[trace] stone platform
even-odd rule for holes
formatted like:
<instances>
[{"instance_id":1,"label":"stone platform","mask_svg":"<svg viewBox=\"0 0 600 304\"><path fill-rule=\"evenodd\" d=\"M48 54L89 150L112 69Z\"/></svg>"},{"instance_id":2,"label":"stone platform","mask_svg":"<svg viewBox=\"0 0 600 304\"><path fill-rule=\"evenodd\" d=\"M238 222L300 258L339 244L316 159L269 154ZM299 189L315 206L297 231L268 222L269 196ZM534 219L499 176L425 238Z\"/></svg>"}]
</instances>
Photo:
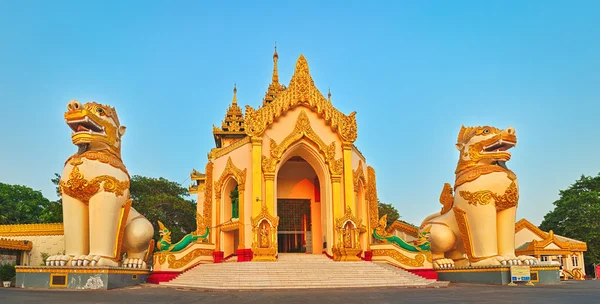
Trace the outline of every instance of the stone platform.
<instances>
[{"instance_id":1,"label":"stone platform","mask_svg":"<svg viewBox=\"0 0 600 304\"><path fill-rule=\"evenodd\" d=\"M103 290L126 287L144 283L151 272L146 269L135 269L116 267L78 267L44 266L16 266L16 288L23 288L80 289L99 289Z\"/></svg>"},{"instance_id":2,"label":"stone platform","mask_svg":"<svg viewBox=\"0 0 600 304\"><path fill-rule=\"evenodd\" d=\"M460 267L449 269L437 269L438 279L442 281L449 281L455 283L476 283L489 284L508 285L511 281L511 277L510 266L487 266L483 267ZM531 282L535 284L539 283L544 284L556 284L560 282L559 267L555 266L538 266L530 266Z\"/></svg>"}]
</instances>

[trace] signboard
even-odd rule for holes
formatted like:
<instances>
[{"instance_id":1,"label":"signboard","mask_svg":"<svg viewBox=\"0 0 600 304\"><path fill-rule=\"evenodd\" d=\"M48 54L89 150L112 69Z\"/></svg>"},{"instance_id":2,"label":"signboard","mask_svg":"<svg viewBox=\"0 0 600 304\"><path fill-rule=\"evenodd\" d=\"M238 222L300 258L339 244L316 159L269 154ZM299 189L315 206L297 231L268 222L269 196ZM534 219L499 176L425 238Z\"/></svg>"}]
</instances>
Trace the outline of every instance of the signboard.
<instances>
[{"instance_id":1,"label":"signboard","mask_svg":"<svg viewBox=\"0 0 600 304\"><path fill-rule=\"evenodd\" d=\"M531 279L530 266L510 266L511 280L512 281L514 282L519 281L530 281Z\"/></svg>"},{"instance_id":2,"label":"signboard","mask_svg":"<svg viewBox=\"0 0 600 304\"><path fill-rule=\"evenodd\" d=\"M530 282L531 280L531 275L530 266L510 266L510 271L511 283L508 285L517 285L513 282L528 282L527 285L534 285Z\"/></svg>"}]
</instances>

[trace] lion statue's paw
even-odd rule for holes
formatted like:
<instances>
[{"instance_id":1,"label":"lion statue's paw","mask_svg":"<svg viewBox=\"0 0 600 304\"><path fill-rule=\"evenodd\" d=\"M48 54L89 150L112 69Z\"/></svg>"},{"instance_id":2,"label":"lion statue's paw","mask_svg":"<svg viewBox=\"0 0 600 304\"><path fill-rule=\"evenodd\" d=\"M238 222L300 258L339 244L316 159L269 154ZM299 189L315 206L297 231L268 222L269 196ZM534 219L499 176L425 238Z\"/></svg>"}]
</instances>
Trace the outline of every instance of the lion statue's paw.
<instances>
[{"instance_id":1,"label":"lion statue's paw","mask_svg":"<svg viewBox=\"0 0 600 304\"><path fill-rule=\"evenodd\" d=\"M122 267L129 268L147 268L146 262L142 259L134 258L127 258L123 260Z\"/></svg>"},{"instance_id":2,"label":"lion statue's paw","mask_svg":"<svg viewBox=\"0 0 600 304\"><path fill-rule=\"evenodd\" d=\"M54 255L48 257L45 262L46 266L68 266L69 263L72 257L73 256L65 255Z\"/></svg>"},{"instance_id":3,"label":"lion statue's paw","mask_svg":"<svg viewBox=\"0 0 600 304\"><path fill-rule=\"evenodd\" d=\"M100 255L79 255L72 258L70 262L70 266L77 267L84 267L105 266L118 266L118 264L110 259L101 257Z\"/></svg>"},{"instance_id":4,"label":"lion statue's paw","mask_svg":"<svg viewBox=\"0 0 600 304\"><path fill-rule=\"evenodd\" d=\"M503 261L501 261L502 266L503 265L510 266L514 266L521 265L523 264L521 259L513 255L506 255L501 257Z\"/></svg>"},{"instance_id":5,"label":"lion statue's paw","mask_svg":"<svg viewBox=\"0 0 600 304\"><path fill-rule=\"evenodd\" d=\"M453 260L452 259L448 259L444 258L442 259L440 259L433 261L434 268L439 269L445 269L454 268L455 265Z\"/></svg>"},{"instance_id":6,"label":"lion statue's paw","mask_svg":"<svg viewBox=\"0 0 600 304\"><path fill-rule=\"evenodd\" d=\"M517 257L521 262L524 265L537 265L539 262L540 261L536 258L532 256L531 256L522 255Z\"/></svg>"}]
</instances>

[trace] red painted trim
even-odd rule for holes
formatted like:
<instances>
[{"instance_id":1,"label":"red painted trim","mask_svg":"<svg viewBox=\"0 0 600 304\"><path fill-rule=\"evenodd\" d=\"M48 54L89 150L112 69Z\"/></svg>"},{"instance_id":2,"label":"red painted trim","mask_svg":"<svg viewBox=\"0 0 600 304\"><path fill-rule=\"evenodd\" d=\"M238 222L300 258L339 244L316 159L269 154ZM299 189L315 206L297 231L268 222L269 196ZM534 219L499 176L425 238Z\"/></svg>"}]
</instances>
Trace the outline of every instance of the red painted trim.
<instances>
[{"instance_id":1,"label":"red painted trim","mask_svg":"<svg viewBox=\"0 0 600 304\"><path fill-rule=\"evenodd\" d=\"M173 271L153 271L147 279L146 282L149 283L154 284L158 284L161 282L167 282L172 280L182 273L183 272Z\"/></svg>"},{"instance_id":2,"label":"red painted trim","mask_svg":"<svg viewBox=\"0 0 600 304\"><path fill-rule=\"evenodd\" d=\"M364 256L363 260L368 261L372 261L373 252L371 251L364 251Z\"/></svg>"},{"instance_id":3,"label":"red painted trim","mask_svg":"<svg viewBox=\"0 0 600 304\"><path fill-rule=\"evenodd\" d=\"M404 269L414 274L418 275L427 279L431 279L438 280L438 274L432 269Z\"/></svg>"},{"instance_id":4,"label":"red painted trim","mask_svg":"<svg viewBox=\"0 0 600 304\"><path fill-rule=\"evenodd\" d=\"M214 251L213 253L213 257L214 263L222 263L224 260L224 252L220 251Z\"/></svg>"},{"instance_id":5,"label":"red painted trim","mask_svg":"<svg viewBox=\"0 0 600 304\"><path fill-rule=\"evenodd\" d=\"M253 255L253 253L251 249L240 249L236 250L237 257L237 261L240 262L247 262L252 261Z\"/></svg>"},{"instance_id":6,"label":"red painted trim","mask_svg":"<svg viewBox=\"0 0 600 304\"><path fill-rule=\"evenodd\" d=\"M322 254L326 255L328 258L333 260L333 256L329 255L326 251L322 251Z\"/></svg>"}]
</instances>

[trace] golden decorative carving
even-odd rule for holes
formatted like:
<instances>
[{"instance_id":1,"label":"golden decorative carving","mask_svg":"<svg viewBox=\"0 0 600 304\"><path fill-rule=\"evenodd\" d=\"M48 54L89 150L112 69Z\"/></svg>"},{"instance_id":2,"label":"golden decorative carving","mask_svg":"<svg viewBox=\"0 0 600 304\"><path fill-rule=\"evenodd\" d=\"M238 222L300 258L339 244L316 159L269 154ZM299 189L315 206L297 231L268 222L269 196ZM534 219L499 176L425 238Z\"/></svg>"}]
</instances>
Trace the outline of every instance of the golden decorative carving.
<instances>
[{"instance_id":1,"label":"golden decorative carving","mask_svg":"<svg viewBox=\"0 0 600 304\"><path fill-rule=\"evenodd\" d=\"M337 242L332 249L333 251L333 256L335 261L360 261L360 259L357 255L361 252L359 237L362 219L357 217L352 214L351 208L347 205L344 215L335 221L335 228L338 238Z\"/></svg>"},{"instance_id":2,"label":"golden decorative carving","mask_svg":"<svg viewBox=\"0 0 600 304\"><path fill-rule=\"evenodd\" d=\"M211 256L214 250L208 249L197 248L188 253L179 259L176 258L174 254L169 254L167 258L169 268L174 269L178 269L184 267L198 257L203 256Z\"/></svg>"},{"instance_id":3,"label":"golden decorative carving","mask_svg":"<svg viewBox=\"0 0 600 304\"><path fill-rule=\"evenodd\" d=\"M277 158L270 158L263 155L262 156L262 168L265 173L274 173L278 160Z\"/></svg>"},{"instance_id":4,"label":"golden decorative carving","mask_svg":"<svg viewBox=\"0 0 600 304\"><path fill-rule=\"evenodd\" d=\"M409 257L396 250L390 249L375 249L371 252L373 252L373 256L387 256L392 258L401 264L414 267L419 267L423 266L426 259L425 255L421 254L417 254L413 259Z\"/></svg>"},{"instance_id":5,"label":"golden decorative carving","mask_svg":"<svg viewBox=\"0 0 600 304\"><path fill-rule=\"evenodd\" d=\"M520 231L525 228L529 229L530 231L542 239L544 239L547 237L547 233L543 231L525 219L520 219L515 225L515 233L519 232Z\"/></svg>"},{"instance_id":6,"label":"golden decorative carving","mask_svg":"<svg viewBox=\"0 0 600 304\"><path fill-rule=\"evenodd\" d=\"M475 257L473 251L472 238L470 233L471 229L469 226L467 215L465 210L458 207L453 207L457 224L461 237L465 251L465 252L468 257L470 262L477 262L485 259L490 257Z\"/></svg>"},{"instance_id":7,"label":"golden decorative carving","mask_svg":"<svg viewBox=\"0 0 600 304\"><path fill-rule=\"evenodd\" d=\"M451 186L449 183L445 183L442 191L440 195L440 199L439 200L443 207L440 213L441 215L446 213L450 211L452 209L454 200L453 191Z\"/></svg>"},{"instance_id":8,"label":"golden decorative carving","mask_svg":"<svg viewBox=\"0 0 600 304\"><path fill-rule=\"evenodd\" d=\"M519 196L517 187L514 180L506 189L503 195L500 195L488 190L483 190L474 192L464 191L459 192L462 198L464 198L470 204L475 205L486 205L490 203L494 200L497 211L501 211L512 207L516 207L518 203Z\"/></svg>"},{"instance_id":9,"label":"golden decorative carving","mask_svg":"<svg viewBox=\"0 0 600 304\"><path fill-rule=\"evenodd\" d=\"M208 156L209 159L216 159L228 154L233 151L247 144L251 143L251 138L248 136L245 137L235 141L232 143L222 148L213 148L210 152Z\"/></svg>"},{"instance_id":10,"label":"golden decorative carving","mask_svg":"<svg viewBox=\"0 0 600 304\"><path fill-rule=\"evenodd\" d=\"M222 174L215 184L215 189L216 197L220 198L224 182L231 176L235 179L238 185L238 190L241 191L245 190L245 183L246 173L247 169L245 167L242 171L234 165L230 157L229 157L226 164L225 168Z\"/></svg>"},{"instance_id":11,"label":"golden decorative carving","mask_svg":"<svg viewBox=\"0 0 600 304\"><path fill-rule=\"evenodd\" d=\"M239 221L234 221L236 222L231 222L224 224L222 224L220 228L222 232L223 231L230 231L234 230L239 229L240 223Z\"/></svg>"},{"instance_id":12,"label":"golden decorative carving","mask_svg":"<svg viewBox=\"0 0 600 304\"><path fill-rule=\"evenodd\" d=\"M268 126L287 111L299 105L305 105L309 107L321 116L331 127L333 131L337 131L343 140L349 142L354 142L357 136L356 117L355 119L356 112L352 112L348 117L335 108L319 91L315 86L312 78L310 75L308 64L305 58L301 55L296 64L296 68L289 85L288 88L280 92L273 101L256 110L249 106L246 106L245 128L246 134L253 136L258 136L262 135Z\"/></svg>"},{"instance_id":13,"label":"golden decorative carving","mask_svg":"<svg viewBox=\"0 0 600 304\"><path fill-rule=\"evenodd\" d=\"M148 264L150 264L151 259L154 251L155 241L154 239L151 239L148 246L145 257L144 256L144 261Z\"/></svg>"},{"instance_id":14,"label":"golden decorative carving","mask_svg":"<svg viewBox=\"0 0 600 304\"><path fill-rule=\"evenodd\" d=\"M358 192L359 188L359 182L362 182L363 186L366 185L366 180L362 164L363 164L362 160L359 160L359 163L357 169L353 172L353 176L354 192Z\"/></svg>"},{"instance_id":15,"label":"golden decorative carving","mask_svg":"<svg viewBox=\"0 0 600 304\"><path fill-rule=\"evenodd\" d=\"M519 255L530 255L534 256L545 255L570 255L576 252L583 252L587 251L587 244L583 242L577 243L567 241L563 241L558 238L551 229L548 233L546 233L540 230L544 235L542 241L534 240L529 242L528 246L517 251ZM546 249L546 247L553 243L560 248L557 249ZM534 231L530 229L532 232Z\"/></svg>"},{"instance_id":16,"label":"golden decorative carving","mask_svg":"<svg viewBox=\"0 0 600 304\"><path fill-rule=\"evenodd\" d=\"M116 238L116 243L114 251L114 256L113 260L117 262L121 260L122 245L125 227L132 204L132 200L128 199L123 205L121 209L120 219L119 226Z\"/></svg>"},{"instance_id":17,"label":"golden decorative carving","mask_svg":"<svg viewBox=\"0 0 600 304\"><path fill-rule=\"evenodd\" d=\"M129 178L129 174L124 164L121 159L117 156L105 150L89 150L80 155L77 154L77 153L68 158L65 164L69 163L74 166L82 164L81 158L85 158L91 160L98 161L107 164L124 172Z\"/></svg>"},{"instance_id":18,"label":"golden decorative carving","mask_svg":"<svg viewBox=\"0 0 600 304\"><path fill-rule=\"evenodd\" d=\"M196 225L197 223L196 235L200 235L204 234L207 226L206 226L204 217L198 211L196 214Z\"/></svg>"},{"instance_id":19,"label":"golden decorative carving","mask_svg":"<svg viewBox=\"0 0 600 304\"><path fill-rule=\"evenodd\" d=\"M503 172L507 173L509 179L516 180L516 176L511 170L505 169L497 165L480 165L474 167L463 170L458 174L456 176L454 188L455 189L465 183L473 181L480 177L480 176L496 172Z\"/></svg>"},{"instance_id":20,"label":"golden decorative carving","mask_svg":"<svg viewBox=\"0 0 600 304\"><path fill-rule=\"evenodd\" d=\"M370 166L367 167L368 181L366 195L366 200L368 203L369 209L369 213L370 227L377 227L379 218L378 209L378 202L376 186L376 181L375 170Z\"/></svg>"},{"instance_id":21,"label":"golden decorative carving","mask_svg":"<svg viewBox=\"0 0 600 304\"><path fill-rule=\"evenodd\" d=\"M27 224L5 225L0 225L0 236L41 236L64 235L63 223L49 223L47 224Z\"/></svg>"},{"instance_id":22,"label":"golden decorative carving","mask_svg":"<svg viewBox=\"0 0 600 304\"><path fill-rule=\"evenodd\" d=\"M104 191L113 193L117 196L122 196L125 190L129 190L129 181L120 181L113 176L103 175L95 177L89 181L84 178L83 174L79 171L78 167L74 167L70 173L69 180L65 182L61 180L60 183L60 188L61 192L79 200L88 206L89 202L89 199L99 191L101 186Z\"/></svg>"},{"instance_id":23,"label":"golden decorative carving","mask_svg":"<svg viewBox=\"0 0 600 304\"><path fill-rule=\"evenodd\" d=\"M393 223L386 229L385 234L379 234L383 236L390 234L394 234L394 231L398 230L403 232L413 237L418 238L419 227L414 226L397 220Z\"/></svg>"},{"instance_id":24,"label":"golden decorative carving","mask_svg":"<svg viewBox=\"0 0 600 304\"><path fill-rule=\"evenodd\" d=\"M206 166L206 186L204 190L204 198L203 213L204 225L211 227L212 225L212 203L213 181L213 164L210 160Z\"/></svg>"},{"instance_id":25,"label":"golden decorative carving","mask_svg":"<svg viewBox=\"0 0 600 304\"><path fill-rule=\"evenodd\" d=\"M505 266L498 266L484 267L480 266L478 267L467 267L469 268L460 267L449 269L439 268L434 271L439 273L470 272L509 272L511 267ZM538 271L542 270L546 271L559 270L559 267L555 266L530 266L531 271Z\"/></svg>"},{"instance_id":26,"label":"golden decorative carving","mask_svg":"<svg viewBox=\"0 0 600 304\"><path fill-rule=\"evenodd\" d=\"M0 249L8 249L13 250L28 251L32 250L33 244L31 241L23 240L13 240L4 238L0 238Z\"/></svg>"},{"instance_id":27,"label":"golden decorative carving","mask_svg":"<svg viewBox=\"0 0 600 304\"><path fill-rule=\"evenodd\" d=\"M19 273L74 273L109 274L136 274L141 275L146 274L150 274L150 270L146 269L123 268L109 267L103 267L99 266L87 267L79 266L75 269L68 267L62 267L42 266L38 267L32 266L16 266L16 272Z\"/></svg>"},{"instance_id":28,"label":"golden decorative carving","mask_svg":"<svg viewBox=\"0 0 600 304\"><path fill-rule=\"evenodd\" d=\"M303 138L307 138L317 145L318 149L324 156L325 161L328 165L331 173L335 175L343 174L343 158L336 160L335 157L336 144L334 140L330 145L326 145L320 137L315 133L310 124L310 121L305 111L303 109L298 116L294 130L278 145L272 138L270 142L270 157L262 156L262 167L265 173L273 173L284 152L293 144Z\"/></svg>"},{"instance_id":29,"label":"golden decorative carving","mask_svg":"<svg viewBox=\"0 0 600 304\"><path fill-rule=\"evenodd\" d=\"M253 253L253 261L276 261L277 249L277 229L279 221L279 217L272 216L269 212L268 208L264 202L263 202L260 213L255 217L251 219L253 238L251 249Z\"/></svg>"}]
</instances>

